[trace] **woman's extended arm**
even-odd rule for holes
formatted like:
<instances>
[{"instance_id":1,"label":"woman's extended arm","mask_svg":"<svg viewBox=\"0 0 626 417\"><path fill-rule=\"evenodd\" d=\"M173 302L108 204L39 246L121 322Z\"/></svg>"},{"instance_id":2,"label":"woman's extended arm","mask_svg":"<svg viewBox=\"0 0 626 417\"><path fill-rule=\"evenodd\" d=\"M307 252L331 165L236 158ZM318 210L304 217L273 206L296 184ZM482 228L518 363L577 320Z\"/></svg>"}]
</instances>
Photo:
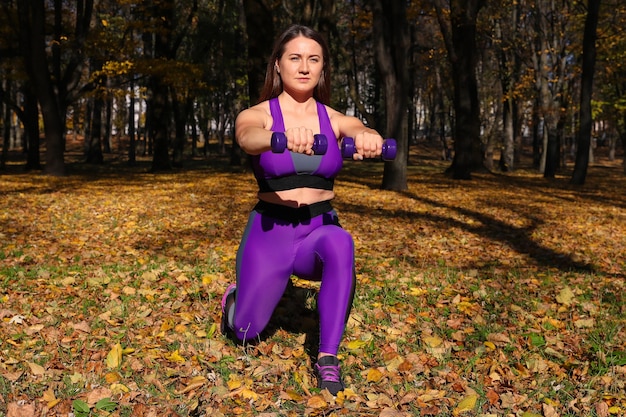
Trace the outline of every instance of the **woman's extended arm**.
<instances>
[{"instance_id":1,"label":"woman's extended arm","mask_svg":"<svg viewBox=\"0 0 626 417\"><path fill-rule=\"evenodd\" d=\"M366 127L361 120L355 117L342 114L333 110L331 113L331 121L336 128L339 134L338 138L349 137L353 137L355 144L356 152L352 158L359 160L366 158L373 158L381 155L382 151L383 138L376 130Z\"/></svg>"},{"instance_id":2,"label":"woman's extended arm","mask_svg":"<svg viewBox=\"0 0 626 417\"><path fill-rule=\"evenodd\" d=\"M271 118L261 106L258 105L242 111L237 117L235 123L235 131L236 141L244 152L251 155L257 155L266 151L270 150L270 141L272 133L267 126L271 122Z\"/></svg>"}]
</instances>

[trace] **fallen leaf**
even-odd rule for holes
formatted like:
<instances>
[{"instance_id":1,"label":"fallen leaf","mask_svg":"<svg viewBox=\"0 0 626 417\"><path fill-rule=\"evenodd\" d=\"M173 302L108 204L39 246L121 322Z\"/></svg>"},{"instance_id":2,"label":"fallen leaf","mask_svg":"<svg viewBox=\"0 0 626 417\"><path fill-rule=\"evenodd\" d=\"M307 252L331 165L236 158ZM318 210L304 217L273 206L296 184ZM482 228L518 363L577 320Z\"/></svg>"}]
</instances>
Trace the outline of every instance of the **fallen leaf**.
<instances>
[{"instance_id":1,"label":"fallen leaf","mask_svg":"<svg viewBox=\"0 0 626 417\"><path fill-rule=\"evenodd\" d=\"M580 329L585 328L593 328L595 324L595 320L592 318L590 318L586 319L579 319L573 322L575 327Z\"/></svg>"},{"instance_id":2,"label":"fallen leaf","mask_svg":"<svg viewBox=\"0 0 626 417\"><path fill-rule=\"evenodd\" d=\"M113 369L117 368L121 365L122 359L122 346L118 343L116 343L107 355L105 362L107 367Z\"/></svg>"},{"instance_id":3,"label":"fallen leaf","mask_svg":"<svg viewBox=\"0 0 626 417\"><path fill-rule=\"evenodd\" d=\"M245 399L253 402L258 400L259 397L257 393L247 388L244 388L241 392L242 397Z\"/></svg>"},{"instance_id":4,"label":"fallen leaf","mask_svg":"<svg viewBox=\"0 0 626 417\"><path fill-rule=\"evenodd\" d=\"M7 412L6 417L36 417L36 409L34 404L27 403L23 403L25 404L13 402L7 405Z\"/></svg>"},{"instance_id":5,"label":"fallen leaf","mask_svg":"<svg viewBox=\"0 0 626 417\"><path fill-rule=\"evenodd\" d=\"M28 365L30 369L32 375L39 376L44 375L45 373L45 368L42 366L38 364L32 362L28 362Z\"/></svg>"},{"instance_id":6,"label":"fallen leaf","mask_svg":"<svg viewBox=\"0 0 626 417\"><path fill-rule=\"evenodd\" d=\"M503 345L510 344L511 342L510 338L506 335L502 333L491 333L487 335L487 340L495 344Z\"/></svg>"},{"instance_id":7,"label":"fallen leaf","mask_svg":"<svg viewBox=\"0 0 626 417\"><path fill-rule=\"evenodd\" d=\"M95 405L99 401L104 398L110 398L112 394L111 389L104 387L99 387L94 389L87 394L86 402L91 406Z\"/></svg>"},{"instance_id":8,"label":"fallen leaf","mask_svg":"<svg viewBox=\"0 0 626 417\"><path fill-rule=\"evenodd\" d=\"M357 350L363 347L368 343L367 341L359 340L353 340L349 342L348 341L347 348L350 350Z\"/></svg>"},{"instance_id":9,"label":"fallen leaf","mask_svg":"<svg viewBox=\"0 0 626 417\"><path fill-rule=\"evenodd\" d=\"M437 336L425 336L421 338L423 339L422 340L427 347L434 348L441 346L444 340Z\"/></svg>"},{"instance_id":10,"label":"fallen leaf","mask_svg":"<svg viewBox=\"0 0 626 417\"><path fill-rule=\"evenodd\" d=\"M183 394L198 388L204 385L207 381L207 380L204 376L200 375L192 378L187 382L187 384L184 389L178 392L179 394Z\"/></svg>"},{"instance_id":11,"label":"fallen leaf","mask_svg":"<svg viewBox=\"0 0 626 417\"><path fill-rule=\"evenodd\" d=\"M328 406L328 404L322 395L315 395L311 397L310 397L307 402L307 406L311 408L316 409L324 408Z\"/></svg>"},{"instance_id":12,"label":"fallen leaf","mask_svg":"<svg viewBox=\"0 0 626 417\"><path fill-rule=\"evenodd\" d=\"M378 417L402 417L406 415L395 409L391 408L384 408L381 412Z\"/></svg>"},{"instance_id":13,"label":"fallen leaf","mask_svg":"<svg viewBox=\"0 0 626 417\"><path fill-rule=\"evenodd\" d=\"M52 409L55 406L60 402L60 400L56 398L55 394L53 389L49 389L43 392L42 399L45 402L48 409Z\"/></svg>"},{"instance_id":14,"label":"fallen leaf","mask_svg":"<svg viewBox=\"0 0 626 417\"><path fill-rule=\"evenodd\" d=\"M561 304L567 306L571 305L575 297L574 293L570 287L564 287L559 293L556 297L556 301Z\"/></svg>"},{"instance_id":15,"label":"fallen leaf","mask_svg":"<svg viewBox=\"0 0 626 417\"><path fill-rule=\"evenodd\" d=\"M461 400L457 406L453 411L453 414L456 415L474 410L476 403L478 399L478 395L473 394L467 396Z\"/></svg>"},{"instance_id":16,"label":"fallen leaf","mask_svg":"<svg viewBox=\"0 0 626 417\"><path fill-rule=\"evenodd\" d=\"M542 404L541 406L543 410L543 417L560 417L560 415L553 406L552 406L548 404ZM540 417L542 416L537 416Z\"/></svg>"},{"instance_id":17,"label":"fallen leaf","mask_svg":"<svg viewBox=\"0 0 626 417\"><path fill-rule=\"evenodd\" d=\"M174 351L165 355L165 358L172 362L176 363L181 364L186 362L186 359L180 355L179 351L178 349Z\"/></svg>"},{"instance_id":18,"label":"fallen leaf","mask_svg":"<svg viewBox=\"0 0 626 417\"><path fill-rule=\"evenodd\" d=\"M366 380L369 382L378 382L382 379L383 375L381 371L376 368L372 368L367 371L367 375Z\"/></svg>"}]
</instances>

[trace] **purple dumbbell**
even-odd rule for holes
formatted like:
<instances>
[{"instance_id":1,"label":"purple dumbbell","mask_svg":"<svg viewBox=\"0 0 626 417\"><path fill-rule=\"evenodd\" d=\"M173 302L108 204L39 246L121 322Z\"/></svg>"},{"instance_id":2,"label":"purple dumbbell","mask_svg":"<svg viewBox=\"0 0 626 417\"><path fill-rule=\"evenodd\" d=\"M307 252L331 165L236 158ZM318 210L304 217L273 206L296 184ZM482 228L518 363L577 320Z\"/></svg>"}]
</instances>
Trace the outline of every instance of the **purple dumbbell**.
<instances>
[{"instance_id":1,"label":"purple dumbbell","mask_svg":"<svg viewBox=\"0 0 626 417\"><path fill-rule=\"evenodd\" d=\"M390 161L395 159L397 151L397 144L395 139L390 138L383 141L382 150L382 159L386 161ZM354 139L350 137L344 137L342 141L341 151L343 158L352 158L356 150Z\"/></svg>"},{"instance_id":2,"label":"purple dumbbell","mask_svg":"<svg viewBox=\"0 0 626 417\"><path fill-rule=\"evenodd\" d=\"M283 153L287 147L287 140L286 135L282 132L273 132L271 138L271 145L272 152L277 153ZM323 155L326 153L328 144L326 136L322 134L314 134L314 142L312 148L314 155Z\"/></svg>"}]
</instances>

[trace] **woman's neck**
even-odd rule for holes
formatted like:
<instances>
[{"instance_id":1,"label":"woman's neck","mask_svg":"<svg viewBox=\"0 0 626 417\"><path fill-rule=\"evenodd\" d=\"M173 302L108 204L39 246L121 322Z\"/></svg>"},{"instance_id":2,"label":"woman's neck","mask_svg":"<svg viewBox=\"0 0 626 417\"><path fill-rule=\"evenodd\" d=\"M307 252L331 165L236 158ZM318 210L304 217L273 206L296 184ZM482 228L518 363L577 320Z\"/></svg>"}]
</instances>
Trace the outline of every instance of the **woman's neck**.
<instances>
[{"instance_id":1,"label":"woman's neck","mask_svg":"<svg viewBox=\"0 0 626 417\"><path fill-rule=\"evenodd\" d=\"M278 97L280 101L286 105L290 106L307 108L314 105L316 101L311 94L299 94L290 92L284 90Z\"/></svg>"}]
</instances>

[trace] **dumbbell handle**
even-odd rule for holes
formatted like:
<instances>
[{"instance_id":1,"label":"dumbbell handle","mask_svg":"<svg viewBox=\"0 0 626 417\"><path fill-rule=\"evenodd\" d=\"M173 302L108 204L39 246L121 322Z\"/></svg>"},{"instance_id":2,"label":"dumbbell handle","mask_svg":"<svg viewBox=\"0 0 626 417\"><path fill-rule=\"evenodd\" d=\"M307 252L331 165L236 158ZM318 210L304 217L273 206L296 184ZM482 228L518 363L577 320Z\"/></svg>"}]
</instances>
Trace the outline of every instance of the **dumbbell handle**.
<instances>
[{"instance_id":1,"label":"dumbbell handle","mask_svg":"<svg viewBox=\"0 0 626 417\"><path fill-rule=\"evenodd\" d=\"M382 150L382 159L386 161L390 161L395 159L397 151L397 144L395 139L390 138L383 141ZM355 143L353 138L349 137L344 137L342 141L341 148L342 158L352 158L356 151Z\"/></svg>"},{"instance_id":2,"label":"dumbbell handle","mask_svg":"<svg viewBox=\"0 0 626 417\"><path fill-rule=\"evenodd\" d=\"M277 153L283 153L287 147L287 138L284 132L273 132L271 138L271 142L270 144L272 152ZM314 134L314 142L312 148L314 155L324 155L327 150L328 142L326 136L322 134Z\"/></svg>"}]
</instances>

